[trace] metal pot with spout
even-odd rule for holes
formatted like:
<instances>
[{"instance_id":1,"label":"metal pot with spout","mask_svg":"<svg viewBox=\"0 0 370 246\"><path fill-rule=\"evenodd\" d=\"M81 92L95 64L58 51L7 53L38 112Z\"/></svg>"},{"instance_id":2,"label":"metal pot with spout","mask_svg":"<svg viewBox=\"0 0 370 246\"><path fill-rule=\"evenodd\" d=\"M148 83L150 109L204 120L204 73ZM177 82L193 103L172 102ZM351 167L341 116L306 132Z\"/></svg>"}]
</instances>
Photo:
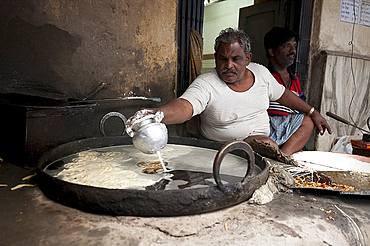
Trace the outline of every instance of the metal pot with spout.
<instances>
[{"instance_id":1,"label":"metal pot with spout","mask_svg":"<svg viewBox=\"0 0 370 246\"><path fill-rule=\"evenodd\" d=\"M132 125L132 129L133 135L132 140L135 147L141 151L148 154L156 153L158 151L162 149L166 146L168 139L168 132L165 124L161 123L157 123L155 120L155 115L147 115L135 121Z\"/></svg>"}]
</instances>

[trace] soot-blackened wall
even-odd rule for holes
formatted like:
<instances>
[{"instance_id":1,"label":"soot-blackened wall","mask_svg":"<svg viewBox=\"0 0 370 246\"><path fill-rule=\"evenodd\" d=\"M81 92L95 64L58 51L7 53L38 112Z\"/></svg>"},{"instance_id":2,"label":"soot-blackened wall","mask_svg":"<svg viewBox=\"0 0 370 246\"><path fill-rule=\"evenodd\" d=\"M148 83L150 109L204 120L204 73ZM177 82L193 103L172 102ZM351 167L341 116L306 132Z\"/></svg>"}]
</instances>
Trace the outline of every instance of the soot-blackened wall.
<instances>
[{"instance_id":1,"label":"soot-blackened wall","mask_svg":"<svg viewBox=\"0 0 370 246\"><path fill-rule=\"evenodd\" d=\"M175 95L177 56L177 0L158 0L154 1L138 0L38 0L2 0L0 6L0 78L3 83L13 83L22 82L46 84L65 94L70 98L82 99L102 83L108 84L93 97L98 98L109 98L133 96L160 97L164 103L172 99Z\"/></svg>"}]
</instances>

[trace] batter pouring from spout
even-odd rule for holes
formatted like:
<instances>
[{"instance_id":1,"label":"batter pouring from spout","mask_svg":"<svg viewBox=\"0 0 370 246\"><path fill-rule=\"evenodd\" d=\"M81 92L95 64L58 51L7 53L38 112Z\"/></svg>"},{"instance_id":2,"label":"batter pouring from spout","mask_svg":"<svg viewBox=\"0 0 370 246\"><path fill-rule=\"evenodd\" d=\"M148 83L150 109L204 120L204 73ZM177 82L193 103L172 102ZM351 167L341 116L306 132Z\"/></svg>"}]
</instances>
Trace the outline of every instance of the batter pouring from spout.
<instances>
[{"instance_id":1,"label":"batter pouring from spout","mask_svg":"<svg viewBox=\"0 0 370 246\"><path fill-rule=\"evenodd\" d=\"M270 132L268 112L269 101L276 101L283 105L308 115L314 124L317 132L323 135L326 129L331 135L331 130L325 119L319 113L293 93L277 82L266 67L255 63L251 62L252 55L249 37L241 30L229 28L221 31L215 42L214 48L215 52L216 67L195 79L180 98L175 98L167 104L157 109L147 110L144 114L156 114L162 111L164 117L161 122L167 124L177 124L185 122L196 115L200 115L201 122L200 132L204 138L222 142L237 140L243 140L248 143L257 140L267 143L275 148L279 148L277 144L268 137ZM131 121L127 121L125 125L130 126Z\"/></svg>"}]
</instances>

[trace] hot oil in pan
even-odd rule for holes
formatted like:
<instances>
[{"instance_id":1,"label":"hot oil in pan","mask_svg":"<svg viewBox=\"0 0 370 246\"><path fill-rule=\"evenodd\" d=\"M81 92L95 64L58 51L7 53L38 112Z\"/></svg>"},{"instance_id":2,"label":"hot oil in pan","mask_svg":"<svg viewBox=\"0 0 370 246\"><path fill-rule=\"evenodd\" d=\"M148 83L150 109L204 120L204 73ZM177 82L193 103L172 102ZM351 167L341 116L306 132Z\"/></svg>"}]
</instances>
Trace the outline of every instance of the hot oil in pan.
<instances>
[{"instance_id":1,"label":"hot oil in pan","mask_svg":"<svg viewBox=\"0 0 370 246\"><path fill-rule=\"evenodd\" d=\"M141 166L147 168L143 170L143 173L153 174L158 173L156 172L160 169L163 169L164 172L168 172L169 171L166 167L166 166L168 163L169 162L164 162L161 155L160 151L158 151L156 152L159 159L159 161L145 162L141 162L136 165Z\"/></svg>"},{"instance_id":2,"label":"hot oil in pan","mask_svg":"<svg viewBox=\"0 0 370 246\"><path fill-rule=\"evenodd\" d=\"M169 173L173 175L169 179L165 179L161 180L155 184L150 186L146 187L147 190L156 190L173 189L174 185L174 182L181 182L176 184L178 189L183 189L192 187L203 186L214 186L213 178L213 174L204 172L198 172L183 170L174 170L169 172ZM236 183L241 180L241 177L234 176L228 175L224 175L220 174L221 178L225 184L232 183ZM167 187L169 185L172 187Z\"/></svg>"},{"instance_id":3,"label":"hot oil in pan","mask_svg":"<svg viewBox=\"0 0 370 246\"><path fill-rule=\"evenodd\" d=\"M81 152L56 161L47 166L44 171L48 174L66 181L81 184L80 180L89 181L86 185L116 189L149 189L153 190L166 189L183 189L190 188L207 187L215 185L212 172L214 158L217 154L217 150L190 146L169 144L161 151L164 160L163 165L171 171L164 173L161 162L156 154L144 154L131 145L126 145L101 148ZM223 160L222 165L221 178L225 184L230 183L235 183L241 180L246 173L247 161L243 158L229 153ZM155 163L159 168L154 172L142 172L147 168L139 163ZM69 171L76 176L72 179L64 180ZM73 170L74 167L81 167L85 169L81 170ZM129 180L133 181L134 185L130 184ZM78 159L82 157L83 161Z\"/></svg>"},{"instance_id":4,"label":"hot oil in pan","mask_svg":"<svg viewBox=\"0 0 370 246\"><path fill-rule=\"evenodd\" d=\"M163 160L159 160L161 161L142 162L136 164L138 165L136 166L144 168L142 172L146 174L155 174L162 170L167 172L170 171L166 168L164 167L168 165L168 162L163 162Z\"/></svg>"}]
</instances>

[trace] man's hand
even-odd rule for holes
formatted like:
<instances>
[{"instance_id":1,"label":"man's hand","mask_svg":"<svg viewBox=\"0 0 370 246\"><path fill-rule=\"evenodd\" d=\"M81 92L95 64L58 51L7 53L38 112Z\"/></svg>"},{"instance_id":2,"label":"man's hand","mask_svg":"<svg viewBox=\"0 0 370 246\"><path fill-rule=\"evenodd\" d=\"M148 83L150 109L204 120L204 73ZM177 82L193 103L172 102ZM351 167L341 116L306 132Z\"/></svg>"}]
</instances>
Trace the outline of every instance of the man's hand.
<instances>
[{"instance_id":1,"label":"man's hand","mask_svg":"<svg viewBox=\"0 0 370 246\"><path fill-rule=\"evenodd\" d=\"M160 123L161 122L165 124L179 124L184 122L192 117L193 108L191 104L187 100L179 98L175 98L167 104L159 108L147 109L143 109L138 111L126 121L125 125L127 134L132 137L135 135L132 129L132 125L138 120L142 119L151 115L153 116L156 123Z\"/></svg>"},{"instance_id":2,"label":"man's hand","mask_svg":"<svg viewBox=\"0 0 370 246\"><path fill-rule=\"evenodd\" d=\"M127 133L130 137L134 137L134 133L132 129L133 124L137 121L144 118L144 117L149 115L153 115L153 118L156 123L160 123L164 117L164 113L162 111L153 109L143 109L138 111L125 122L125 129Z\"/></svg>"},{"instance_id":3,"label":"man's hand","mask_svg":"<svg viewBox=\"0 0 370 246\"><path fill-rule=\"evenodd\" d=\"M290 90L286 89L282 96L277 100L277 102L292 109L298 110L299 112L304 113L308 113L312 107L306 103L293 93ZM331 130L328 124L318 111L314 110L312 113L311 118L316 128L316 132L321 134L322 136L327 128L328 131L330 135L331 134Z\"/></svg>"},{"instance_id":4,"label":"man's hand","mask_svg":"<svg viewBox=\"0 0 370 246\"><path fill-rule=\"evenodd\" d=\"M315 110L311 116L311 118L316 128L316 133L320 133L322 136L327 128L328 133L330 134L332 133L330 127L324 118L325 117L322 117L320 113Z\"/></svg>"}]
</instances>

